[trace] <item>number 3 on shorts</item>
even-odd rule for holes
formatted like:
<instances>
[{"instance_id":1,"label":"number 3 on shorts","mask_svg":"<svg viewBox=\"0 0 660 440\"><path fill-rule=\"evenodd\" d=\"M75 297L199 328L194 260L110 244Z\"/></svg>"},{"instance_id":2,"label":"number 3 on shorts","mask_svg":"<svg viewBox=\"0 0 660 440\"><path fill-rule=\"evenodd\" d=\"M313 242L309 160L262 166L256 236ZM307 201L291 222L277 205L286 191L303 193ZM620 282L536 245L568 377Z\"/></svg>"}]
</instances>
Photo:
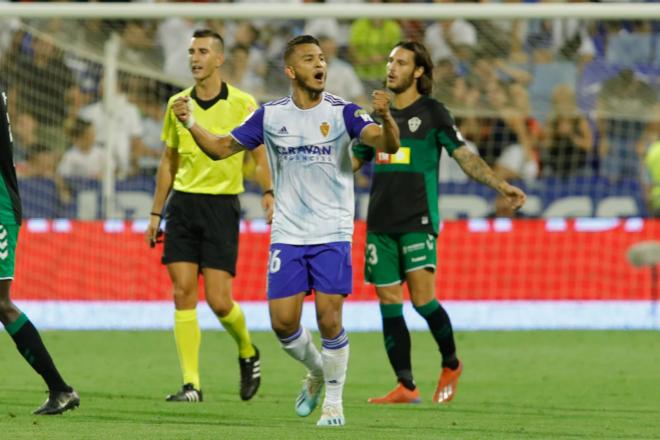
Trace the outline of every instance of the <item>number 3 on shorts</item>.
<instances>
[{"instance_id":1,"label":"number 3 on shorts","mask_svg":"<svg viewBox=\"0 0 660 440\"><path fill-rule=\"evenodd\" d=\"M375 244L371 243L367 244L367 260L368 264L373 266L377 264L378 262L377 248Z\"/></svg>"},{"instance_id":2,"label":"number 3 on shorts","mask_svg":"<svg viewBox=\"0 0 660 440\"><path fill-rule=\"evenodd\" d=\"M279 248L269 252L269 272L272 273L276 273L280 270L281 266L281 260L278 255L282 252Z\"/></svg>"}]
</instances>

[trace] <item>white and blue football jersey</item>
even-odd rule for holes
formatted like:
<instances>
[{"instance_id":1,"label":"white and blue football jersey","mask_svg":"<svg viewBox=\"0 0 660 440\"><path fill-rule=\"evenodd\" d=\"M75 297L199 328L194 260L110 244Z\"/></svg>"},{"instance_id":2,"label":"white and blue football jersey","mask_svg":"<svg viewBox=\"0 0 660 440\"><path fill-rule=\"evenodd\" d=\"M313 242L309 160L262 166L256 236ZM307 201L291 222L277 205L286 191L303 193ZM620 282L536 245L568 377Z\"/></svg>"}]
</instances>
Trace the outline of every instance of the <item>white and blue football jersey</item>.
<instances>
[{"instance_id":1,"label":"white and blue football jersey","mask_svg":"<svg viewBox=\"0 0 660 440\"><path fill-rule=\"evenodd\" d=\"M373 122L369 114L358 106L325 92L322 101L311 109L299 109L290 96L264 104L241 125L231 132L235 140L250 150L264 143L266 147L271 168L276 199L271 238L271 243L278 243L299 245L318 244L352 240L354 216L354 187L349 145L352 139L359 138L362 129Z\"/></svg>"}]
</instances>

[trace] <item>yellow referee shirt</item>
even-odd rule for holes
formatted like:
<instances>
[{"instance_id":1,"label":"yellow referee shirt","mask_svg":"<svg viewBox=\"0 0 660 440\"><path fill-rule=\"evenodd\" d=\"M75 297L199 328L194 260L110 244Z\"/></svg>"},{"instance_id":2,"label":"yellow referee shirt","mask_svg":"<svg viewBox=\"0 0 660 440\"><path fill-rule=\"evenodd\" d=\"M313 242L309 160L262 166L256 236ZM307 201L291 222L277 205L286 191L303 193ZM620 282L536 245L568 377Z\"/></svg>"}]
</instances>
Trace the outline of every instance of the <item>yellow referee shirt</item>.
<instances>
[{"instance_id":1,"label":"yellow referee shirt","mask_svg":"<svg viewBox=\"0 0 660 440\"><path fill-rule=\"evenodd\" d=\"M173 185L174 190L190 193L211 194L238 194L244 191L242 170L244 157L243 151L224 160L213 161L198 147L189 131L178 121L171 108L174 101L180 96L194 96L194 91L192 87L172 96L169 100L161 138L168 148L176 148L179 156L179 164ZM218 99L203 106L193 98L193 115L197 124L216 135L225 135L244 121L258 106L252 96L224 82Z\"/></svg>"}]
</instances>

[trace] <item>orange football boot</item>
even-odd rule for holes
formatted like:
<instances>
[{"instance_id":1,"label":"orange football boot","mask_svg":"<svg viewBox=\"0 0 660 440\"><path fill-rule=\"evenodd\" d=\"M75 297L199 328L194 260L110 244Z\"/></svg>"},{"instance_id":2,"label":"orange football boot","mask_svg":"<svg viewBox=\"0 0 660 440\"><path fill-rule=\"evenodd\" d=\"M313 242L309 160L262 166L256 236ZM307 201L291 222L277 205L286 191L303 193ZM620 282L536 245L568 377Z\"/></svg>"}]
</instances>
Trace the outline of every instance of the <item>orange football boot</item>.
<instances>
[{"instance_id":1,"label":"orange football boot","mask_svg":"<svg viewBox=\"0 0 660 440\"><path fill-rule=\"evenodd\" d=\"M455 394L458 380L462 374L463 364L459 359L459 363L457 369L453 370L447 367L443 368L438 381L438 385L433 397L433 402L438 403L447 403L452 400Z\"/></svg>"},{"instance_id":2,"label":"orange football boot","mask_svg":"<svg viewBox=\"0 0 660 440\"><path fill-rule=\"evenodd\" d=\"M383 397L375 397L367 399L369 403L376 404L419 403L421 402L419 389L415 387L415 390L409 390L400 383L395 388Z\"/></svg>"}]
</instances>

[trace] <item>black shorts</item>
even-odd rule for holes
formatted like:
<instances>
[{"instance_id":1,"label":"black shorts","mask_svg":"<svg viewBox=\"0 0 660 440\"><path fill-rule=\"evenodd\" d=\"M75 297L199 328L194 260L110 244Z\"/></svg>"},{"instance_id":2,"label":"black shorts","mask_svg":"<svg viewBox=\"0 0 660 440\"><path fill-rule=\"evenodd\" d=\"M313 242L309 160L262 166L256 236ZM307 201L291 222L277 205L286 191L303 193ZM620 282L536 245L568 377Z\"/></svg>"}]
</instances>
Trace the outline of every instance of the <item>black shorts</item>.
<instances>
[{"instance_id":1,"label":"black shorts","mask_svg":"<svg viewBox=\"0 0 660 440\"><path fill-rule=\"evenodd\" d=\"M165 216L166 222L165 231L164 250L162 260L163 264L178 262L190 262L198 264L202 268L210 268L224 270L235 276L239 237L240 205L238 195L219 195L197 194L174 191L169 201Z\"/></svg>"}]
</instances>

